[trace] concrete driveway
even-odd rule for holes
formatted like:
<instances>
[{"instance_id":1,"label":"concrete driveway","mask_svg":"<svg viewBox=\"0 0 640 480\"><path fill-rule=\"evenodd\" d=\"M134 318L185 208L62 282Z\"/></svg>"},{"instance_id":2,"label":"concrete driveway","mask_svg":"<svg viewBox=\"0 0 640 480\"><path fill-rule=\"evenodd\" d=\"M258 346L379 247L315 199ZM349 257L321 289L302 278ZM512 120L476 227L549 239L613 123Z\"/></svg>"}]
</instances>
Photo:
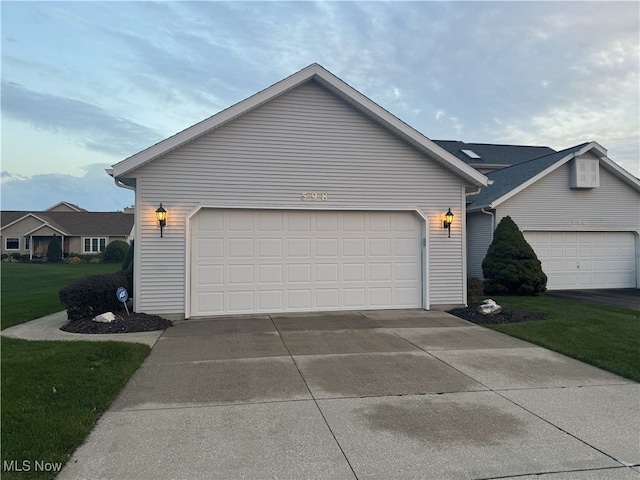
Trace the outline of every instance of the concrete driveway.
<instances>
[{"instance_id":1,"label":"concrete driveway","mask_svg":"<svg viewBox=\"0 0 640 480\"><path fill-rule=\"evenodd\" d=\"M546 295L554 297L569 299L582 302L603 304L636 310L640 311L640 289L628 288L626 289L600 289L578 290L558 290L548 291Z\"/></svg>"},{"instance_id":2,"label":"concrete driveway","mask_svg":"<svg viewBox=\"0 0 640 480\"><path fill-rule=\"evenodd\" d=\"M159 339L152 352L59 475L59 479L189 479L475 479L504 478L555 480L640 479L640 385L558 354L460 320L445 313L409 310L343 313L269 315L182 321L166 331Z\"/></svg>"}]
</instances>

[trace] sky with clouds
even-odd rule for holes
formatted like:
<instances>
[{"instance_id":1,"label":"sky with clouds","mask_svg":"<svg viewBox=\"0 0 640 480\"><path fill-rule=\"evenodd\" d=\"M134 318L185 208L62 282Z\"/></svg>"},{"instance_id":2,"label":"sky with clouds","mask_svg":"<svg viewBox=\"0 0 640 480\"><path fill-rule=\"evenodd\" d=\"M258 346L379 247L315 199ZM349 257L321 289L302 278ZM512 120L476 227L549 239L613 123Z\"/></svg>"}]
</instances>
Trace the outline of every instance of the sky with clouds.
<instances>
[{"instance_id":1,"label":"sky with clouds","mask_svg":"<svg viewBox=\"0 0 640 480\"><path fill-rule=\"evenodd\" d=\"M44 209L63 200L90 210L114 211L134 203L133 192L116 187L103 169L230 106L309 65L316 62L431 139L487 143L545 145L559 150L587 141L597 141L608 150L608 156L634 175L640 177L640 3L632 2L226 2L93 2L1 2L1 156L1 209Z\"/></svg>"}]
</instances>

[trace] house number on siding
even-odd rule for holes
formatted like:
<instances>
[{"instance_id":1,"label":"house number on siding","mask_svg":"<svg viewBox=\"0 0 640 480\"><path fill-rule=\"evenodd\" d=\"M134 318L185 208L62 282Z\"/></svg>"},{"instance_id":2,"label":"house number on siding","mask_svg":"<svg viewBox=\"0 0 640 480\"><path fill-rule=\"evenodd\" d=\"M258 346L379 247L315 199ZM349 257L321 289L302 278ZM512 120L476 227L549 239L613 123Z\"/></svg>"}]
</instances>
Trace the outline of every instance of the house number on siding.
<instances>
[{"instance_id":1,"label":"house number on siding","mask_svg":"<svg viewBox=\"0 0 640 480\"><path fill-rule=\"evenodd\" d=\"M312 200L314 201L317 200L327 201L328 199L328 194L326 193L318 193L314 192L312 193L302 192L301 195L301 201Z\"/></svg>"}]
</instances>

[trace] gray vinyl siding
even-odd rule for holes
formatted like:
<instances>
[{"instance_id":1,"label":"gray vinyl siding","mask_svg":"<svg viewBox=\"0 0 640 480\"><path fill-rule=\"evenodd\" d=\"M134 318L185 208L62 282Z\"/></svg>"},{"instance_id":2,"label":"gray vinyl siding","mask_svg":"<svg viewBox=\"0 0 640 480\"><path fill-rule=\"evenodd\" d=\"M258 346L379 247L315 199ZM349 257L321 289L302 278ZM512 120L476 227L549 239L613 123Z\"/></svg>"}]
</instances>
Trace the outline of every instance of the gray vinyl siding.
<instances>
[{"instance_id":1,"label":"gray vinyl siding","mask_svg":"<svg viewBox=\"0 0 640 480\"><path fill-rule=\"evenodd\" d=\"M467 260L468 276L477 277L483 280L482 262L491 243L493 234L492 216L479 212L467 214Z\"/></svg>"},{"instance_id":2,"label":"gray vinyl siding","mask_svg":"<svg viewBox=\"0 0 640 480\"><path fill-rule=\"evenodd\" d=\"M222 207L269 208L420 210L429 220L429 292L431 305L465 303L463 287L462 222L458 221L464 213L463 181L316 84L310 82L152 162L137 169L132 176L137 178L138 221L136 246L141 256L141 270L136 277L140 295L136 309L150 313L183 313L185 308L186 218L197 206ZM161 201L168 212L167 226L161 239L154 211ZM455 215L451 239L442 227L443 214L450 207ZM328 201L301 201L301 192L327 194Z\"/></svg>"},{"instance_id":3,"label":"gray vinyl siding","mask_svg":"<svg viewBox=\"0 0 640 480\"><path fill-rule=\"evenodd\" d=\"M620 180L600 164L600 186L592 189L570 189L571 173L570 162L568 162L497 207L497 221L505 216L509 215L522 231L640 231L640 194L630 186Z\"/></svg>"}]
</instances>

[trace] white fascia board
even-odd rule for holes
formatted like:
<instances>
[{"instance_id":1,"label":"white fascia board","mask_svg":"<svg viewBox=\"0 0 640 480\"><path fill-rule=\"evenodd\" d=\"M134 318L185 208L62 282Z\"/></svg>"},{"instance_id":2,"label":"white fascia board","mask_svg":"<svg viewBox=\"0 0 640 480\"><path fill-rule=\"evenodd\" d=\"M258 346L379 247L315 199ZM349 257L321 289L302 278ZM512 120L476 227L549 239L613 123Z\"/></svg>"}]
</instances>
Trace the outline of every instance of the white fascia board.
<instances>
[{"instance_id":1,"label":"white fascia board","mask_svg":"<svg viewBox=\"0 0 640 480\"><path fill-rule=\"evenodd\" d=\"M304 69L218 113L144 150L112 166L112 174L115 178L120 177L150 161L179 147L211 131L271 100L291 89L311 79L321 67L315 63Z\"/></svg>"},{"instance_id":2,"label":"white fascia board","mask_svg":"<svg viewBox=\"0 0 640 480\"><path fill-rule=\"evenodd\" d=\"M300 71L203 121L196 124L114 165L111 172L114 178L122 176L146 163L207 133L308 81L315 80L363 113L373 119L422 151L431 155L440 163L465 179L473 185L487 186L487 177L454 156L350 86L318 64L314 63Z\"/></svg>"},{"instance_id":3,"label":"white fascia board","mask_svg":"<svg viewBox=\"0 0 640 480\"><path fill-rule=\"evenodd\" d=\"M331 90L360 111L421 151L430 155L439 163L463 177L473 185L482 186L487 186L488 178L477 170L453 155L419 132L331 73L320 67L326 75L319 74L319 83Z\"/></svg>"},{"instance_id":4,"label":"white fascia board","mask_svg":"<svg viewBox=\"0 0 640 480\"><path fill-rule=\"evenodd\" d=\"M45 210L45 211L49 211L61 205L64 205L76 211L77 212L82 212L80 211L84 210L77 206L64 201L62 201Z\"/></svg>"},{"instance_id":5,"label":"white fascia board","mask_svg":"<svg viewBox=\"0 0 640 480\"><path fill-rule=\"evenodd\" d=\"M640 179L634 176L616 163L607 157L605 156L599 158L602 162L603 166L617 177L624 181L633 187L635 190L640 191Z\"/></svg>"},{"instance_id":6,"label":"white fascia board","mask_svg":"<svg viewBox=\"0 0 640 480\"><path fill-rule=\"evenodd\" d=\"M38 226L35 228L23 234L23 236L31 235L39 230L43 228L47 228L47 227L52 229L64 236L72 236L55 227L48 223L45 223L45 224Z\"/></svg>"},{"instance_id":7,"label":"white fascia board","mask_svg":"<svg viewBox=\"0 0 640 480\"><path fill-rule=\"evenodd\" d=\"M512 197L539 180L574 158L582 155L593 149L597 150L601 155L606 155L606 150L596 142L590 142L580 149L567 155L549 167L499 198L490 203L487 207L491 209L495 209L499 205Z\"/></svg>"},{"instance_id":8,"label":"white fascia board","mask_svg":"<svg viewBox=\"0 0 640 480\"><path fill-rule=\"evenodd\" d=\"M28 213L23 216L8 224L2 227L0 230L2 230L18 223L28 217L32 217L41 222L44 224L47 224L47 222L33 214L34 213Z\"/></svg>"},{"instance_id":9,"label":"white fascia board","mask_svg":"<svg viewBox=\"0 0 640 480\"><path fill-rule=\"evenodd\" d=\"M495 209L499 205L509 199L558 168L565 163L576 156L583 154L581 153L572 153L564 157L546 169L516 187L501 197L495 200L486 206L491 209Z\"/></svg>"}]
</instances>

